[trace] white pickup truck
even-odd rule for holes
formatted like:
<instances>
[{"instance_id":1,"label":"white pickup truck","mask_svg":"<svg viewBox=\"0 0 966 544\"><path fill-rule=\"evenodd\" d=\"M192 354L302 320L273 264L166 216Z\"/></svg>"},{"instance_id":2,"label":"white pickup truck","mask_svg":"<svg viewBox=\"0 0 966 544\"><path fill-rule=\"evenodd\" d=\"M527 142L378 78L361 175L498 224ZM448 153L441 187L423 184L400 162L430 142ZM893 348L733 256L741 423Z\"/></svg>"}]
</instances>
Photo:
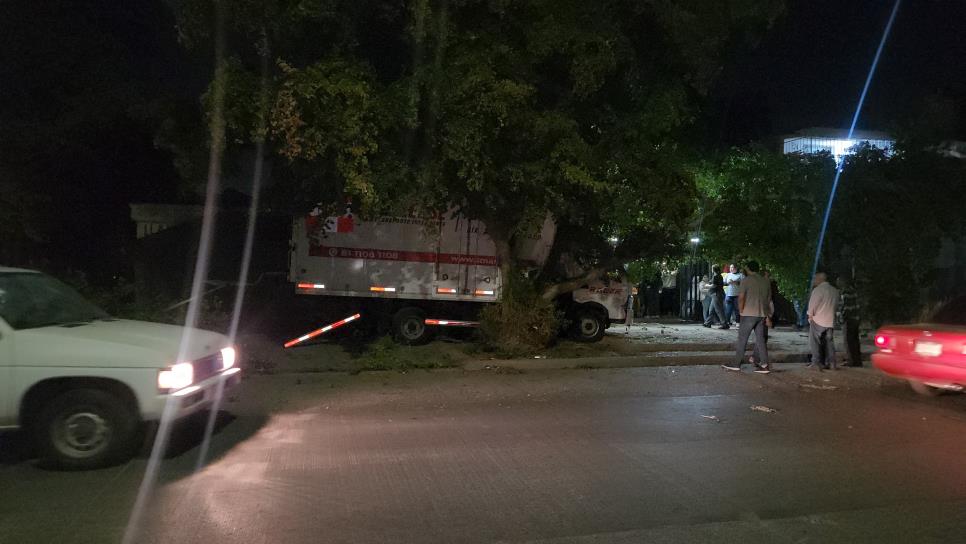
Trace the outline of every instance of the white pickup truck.
<instances>
[{"instance_id":1,"label":"white pickup truck","mask_svg":"<svg viewBox=\"0 0 966 544\"><path fill-rule=\"evenodd\" d=\"M104 466L125 460L135 451L144 422L160 419L169 401L173 418L180 418L210 406L220 383L224 389L240 380L235 351L224 334L170 325L112 318L57 279L34 271L0 267L0 430L27 429L44 462L61 468L84 469Z\"/></svg>"}]
</instances>

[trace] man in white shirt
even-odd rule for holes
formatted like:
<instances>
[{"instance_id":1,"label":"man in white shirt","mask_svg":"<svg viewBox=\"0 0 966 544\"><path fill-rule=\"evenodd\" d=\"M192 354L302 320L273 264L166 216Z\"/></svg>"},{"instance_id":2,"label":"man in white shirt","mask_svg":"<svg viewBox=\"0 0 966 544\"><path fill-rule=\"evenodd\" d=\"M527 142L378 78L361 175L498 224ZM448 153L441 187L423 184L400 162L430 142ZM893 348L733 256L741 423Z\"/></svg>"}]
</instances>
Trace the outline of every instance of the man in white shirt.
<instances>
[{"instance_id":1,"label":"man in white shirt","mask_svg":"<svg viewBox=\"0 0 966 544\"><path fill-rule=\"evenodd\" d=\"M810 325L809 340L812 357L812 364L820 371L826 368L838 370L835 353L834 342L834 326L839 295L839 291L827 281L827 274L820 272L815 275L813 282L813 288L809 299L807 313Z\"/></svg>"},{"instance_id":2,"label":"man in white shirt","mask_svg":"<svg viewBox=\"0 0 966 544\"><path fill-rule=\"evenodd\" d=\"M738 304L739 287L744 277L738 270L737 265L732 263L729 267L729 272L724 275L725 297L725 323L723 327L729 327L734 316L734 323L740 323L740 314Z\"/></svg>"}]
</instances>

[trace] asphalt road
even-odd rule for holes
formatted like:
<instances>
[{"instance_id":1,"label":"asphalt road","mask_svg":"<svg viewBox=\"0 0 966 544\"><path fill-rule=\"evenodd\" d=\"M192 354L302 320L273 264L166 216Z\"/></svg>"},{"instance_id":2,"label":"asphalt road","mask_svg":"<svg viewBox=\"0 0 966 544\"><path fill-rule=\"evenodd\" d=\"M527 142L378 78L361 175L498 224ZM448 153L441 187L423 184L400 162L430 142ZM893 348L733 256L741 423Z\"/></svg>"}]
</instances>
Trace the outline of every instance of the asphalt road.
<instances>
[{"instance_id":1,"label":"asphalt road","mask_svg":"<svg viewBox=\"0 0 966 544\"><path fill-rule=\"evenodd\" d=\"M966 395L923 399L867 370L817 374L798 369L768 375L738 374L707 366L695 367L545 371L516 374L455 371L350 375L257 376L242 383L214 440L211 463L195 474L199 435L191 425L180 426L135 542L219 543L520 542L560 543L715 542L950 542L964 539L966 512ZM120 540L147 461L143 457L117 468L83 473L44 472L17 454L17 437L0 437L0 543L106 543ZM777 412L752 411L757 404Z\"/></svg>"}]
</instances>

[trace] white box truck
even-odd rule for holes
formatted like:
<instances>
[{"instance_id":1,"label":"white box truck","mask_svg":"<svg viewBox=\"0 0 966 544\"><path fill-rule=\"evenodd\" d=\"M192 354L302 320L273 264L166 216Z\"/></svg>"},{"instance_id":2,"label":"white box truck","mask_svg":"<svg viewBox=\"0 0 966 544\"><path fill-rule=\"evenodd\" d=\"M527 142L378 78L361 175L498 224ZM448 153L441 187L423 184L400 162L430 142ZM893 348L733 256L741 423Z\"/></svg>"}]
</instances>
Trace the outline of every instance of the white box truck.
<instances>
[{"instance_id":1,"label":"white box truck","mask_svg":"<svg viewBox=\"0 0 966 544\"><path fill-rule=\"evenodd\" d=\"M375 318L389 325L396 340L409 345L428 342L438 325L461 324L475 321L482 306L500 301L502 281L495 245L482 222L449 213L437 218L379 217L365 222L350 213L336 217L326 217L316 209L306 217L294 220L290 250L289 280L295 285L296 294L343 298L341 304L347 311L363 313L364 318ZM610 323L624 321L630 285L617 277L595 281L559 298L557 302L571 323L571 334L579 341L591 342L600 340ZM537 267L542 266L549 255L556 229L554 222L548 217L540 232L518 245L515 257L518 261Z\"/></svg>"}]
</instances>

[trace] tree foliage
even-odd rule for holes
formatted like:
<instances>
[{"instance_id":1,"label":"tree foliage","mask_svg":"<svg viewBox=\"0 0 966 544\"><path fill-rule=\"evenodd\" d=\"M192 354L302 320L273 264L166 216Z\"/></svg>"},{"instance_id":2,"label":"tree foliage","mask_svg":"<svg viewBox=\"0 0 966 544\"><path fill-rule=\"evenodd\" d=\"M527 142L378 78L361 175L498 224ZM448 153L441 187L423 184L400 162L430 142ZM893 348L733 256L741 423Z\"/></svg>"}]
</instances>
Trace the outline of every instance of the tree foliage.
<instances>
[{"instance_id":1,"label":"tree foliage","mask_svg":"<svg viewBox=\"0 0 966 544\"><path fill-rule=\"evenodd\" d=\"M892 153L862 145L844 160L819 268L855 279L866 317L874 323L914 319L931 296L935 296L936 262L943 243L962 239L964 222L959 203L966 197L966 161L943 157L925 145L907 140ZM796 299L805 296L824 211L836 171L829 155L787 155L761 148L733 149L723 160L703 166L697 179L703 198L702 238L706 253L715 260L757 259L774 272L783 293Z\"/></svg>"},{"instance_id":2,"label":"tree foliage","mask_svg":"<svg viewBox=\"0 0 966 544\"><path fill-rule=\"evenodd\" d=\"M883 151L863 146L845 160L838 194L832 211L826 265L840 274L855 274L860 295L865 303L868 316L878 323L889 321L905 321L916 318L923 304L936 295L935 284L939 253L944 241L958 243L964 232L964 218L960 204L966 196L966 161L943 157L931 150L923 148L899 148L893 156L887 156Z\"/></svg>"},{"instance_id":3,"label":"tree foliage","mask_svg":"<svg viewBox=\"0 0 966 544\"><path fill-rule=\"evenodd\" d=\"M258 56L269 51L272 59L269 139L280 159L274 168L296 206L353 197L365 213L441 212L453 205L469 217L484 220L507 267L514 241L552 214L559 226L558 246L588 266L602 268L644 256L661 256L677 246L693 210L694 184L686 165L693 153L685 138L729 49L758 37L781 11L781 1L714 0L693 2L610 0L589 3L576 0L415 0L408 2L321 0L240 0L222 4L231 56L228 98L242 104L228 107L228 127L236 141L251 141ZM212 39L213 13L210 3L176 2L182 43L199 51Z\"/></svg>"},{"instance_id":4,"label":"tree foliage","mask_svg":"<svg viewBox=\"0 0 966 544\"><path fill-rule=\"evenodd\" d=\"M707 256L718 262L755 259L771 270L785 295L801 298L807 287L823 211L834 174L834 160L828 155L787 155L758 146L747 149L733 149L717 162L703 165L697 177L702 199L698 219L701 224L701 239Z\"/></svg>"}]
</instances>

